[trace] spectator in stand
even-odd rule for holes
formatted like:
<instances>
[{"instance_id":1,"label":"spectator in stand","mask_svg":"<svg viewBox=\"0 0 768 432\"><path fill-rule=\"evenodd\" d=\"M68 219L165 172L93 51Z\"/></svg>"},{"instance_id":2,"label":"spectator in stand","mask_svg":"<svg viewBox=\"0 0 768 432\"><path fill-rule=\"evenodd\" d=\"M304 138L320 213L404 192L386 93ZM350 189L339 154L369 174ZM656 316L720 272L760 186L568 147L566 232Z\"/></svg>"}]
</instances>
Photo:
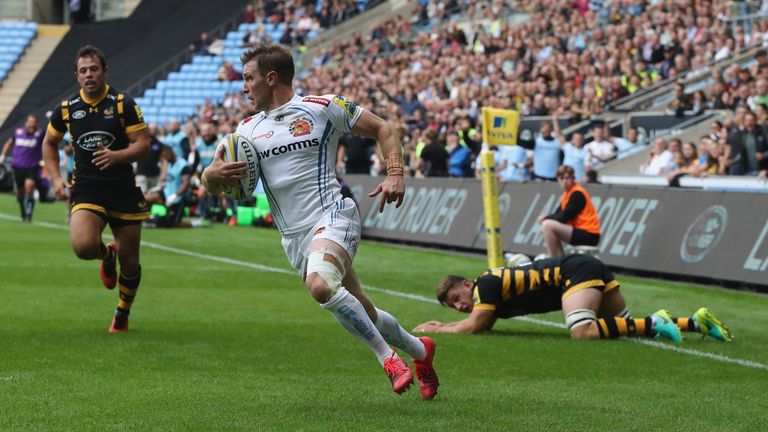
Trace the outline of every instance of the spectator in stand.
<instances>
[{"instance_id":1,"label":"spectator in stand","mask_svg":"<svg viewBox=\"0 0 768 432\"><path fill-rule=\"evenodd\" d=\"M372 139L348 133L341 138L337 152L337 168L339 172L346 174L371 174L373 162L373 158L376 158L376 141Z\"/></svg>"},{"instance_id":2,"label":"spectator in stand","mask_svg":"<svg viewBox=\"0 0 768 432\"><path fill-rule=\"evenodd\" d=\"M685 175L690 175L699 176L702 170L699 159L699 153L694 142L685 142L682 146L682 151L675 153L675 164L677 168L668 174L667 178L671 186L679 186L679 178Z\"/></svg>"},{"instance_id":3,"label":"spectator in stand","mask_svg":"<svg viewBox=\"0 0 768 432\"><path fill-rule=\"evenodd\" d=\"M627 131L626 137L614 137L610 135L610 129L607 130L608 134L607 139L614 145L619 155L633 149L639 147L644 144L640 141L638 131L636 127L630 127Z\"/></svg>"},{"instance_id":4,"label":"spectator in stand","mask_svg":"<svg viewBox=\"0 0 768 432\"><path fill-rule=\"evenodd\" d=\"M151 191L145 195L147 203L164 205L167 209L167 215L156 219L155 222L158 227L168 228L182 226L181 221L184 214L184 208L188 201L191 190L191 170L185 160L178 157L172 149L168 146L161 146L161 157L167 167L167 180L163 188Z\"/></svg>"},{"instance_id":5,"label":"spectator in stand","mask_svg":"<svg viewBox=\"0 0 768 432\"><path fill-rule=\"evenodd\" d=\"M658 137L650 152L648 160L640 166L640 172L647 175L663 175L670 171L674 163L674 156L667 148L667 142L663 137Z\"/></svg>"},{"instance_id":6,"label":"spectator in stand","mask_svg":"<svg viewBox=\"0 0 768 432\"><path fill-rule=\"evenodd\" d=\"M446 133L446 151L448 152L449 162L448 174L452 177L473 177L472 166L472 159L470 150L466 147L460 144L458 133L451 131Z\"/></svg>"},{"instance_id":7,"label":"spectator in stand","mask_svg":"<svg viewBox=\"0 0 768 432\"><path fill-rule=\"evenodd\" d=\"M584 145L585 142L583 133L579 132L574 132L571 141L568 141L560 128L557 114L554 114L553 121L555 135L562 144L563 158L563 165L569 166L573 168L575 177L577 182L585 182L585 170L588 153Z\"/></svg>"},{"instance_id":8,"label":"spectator in stand","mask_svg":"<svg viewBox=\"0 0 768 432\"><path fill-rule=\"evenodd\" d=\"M184 152L181 147L181 141L186 137L185 133L181 129L181 125L179 120L173 119L167 129L167 132L160 141L164 144L170 146L177 155L183 157Z\"/></svg>"},{"instance_id":9,"label":"spectator in stand","mask_svg":"<svg viewBox=\"0 0 768 432\"><path fill-rule=\"evenodd\" d=\"M760 78L755 81L755 90L752 96L747 99L747 103L753 111L756 109L758 105L768 105L768 81L764 78Z\"/></svg>"},{"instance_id":10,"label":"spectator in stand","mask_svg":"<svg viewBox=\"0 0 768 432\"><path fill-rule=\"evenodd\" d=\"M207 49L207 54L211 56L222 56L224 52L224 43L223 39L219 36L215 36L212 41L209 45Z\"/></svg>"},{"instance_id":11,"label":"spectator in stand","mask_svg":"<svg viewBox=\"0 0 768 432\"><path fill-rule=\"evenodd\" d=\"M207 32L202 32L198 40L190 44L189 49L190 53L196 55L210 55L208 51L209 46L210 42L209 35Z\"/></svg>"},{"instance_id":12,"label":"spectator in stand","mask_svg":"<svg viewBox=\"0 0 768 432\"><path fill-rule=\"evenodd\" d=\"M592 128L593 140L584 146L587 153L586 170L598 170L604 167L605 163L616 157L616 149L614 145L606 139L605 129L609 126L605 124L599 123Z\"/></svg>"},{"instance_id":13,"label":"spectator in stand","mask_svg":"<svg viewBox=\"0 0 768 432\"><path fill-rule=\"evenodd\" d=\"M454 122L454 126L455 126L460 139L460 143L464 146L470 149L471 153L476 156L480 153L482 147L481 136L479 131L475 127L473 119L468 115L463 115Z\"/></svg>"},{"instance_id":14,"label":"spectator in stand","mask_svg":"<svg viewBox=\"0 0 768 432\"><path fill-rule=\"evenodd\" d=\"M499 161L497 170L499 181L512 182L528 182L531 178L530 169L533 165L532 152L519 145L513 146L499 146L496 150L499 154Z\"/></svg>"},{"instance_id":15,"label":"spectator in stand","mask_svg":"<svg viewBox=\"0 0 768 432\"><path fill-rule=\"evenodd\" d=\"M254 7L252 3L250 3L246 5L241 22L246 23L254 23L256 20L256 15Z\"/></svg>"},{"instance_id":16,"label":"spectator in stand","mask_svg":"<svg viewBox=\"0 0 768 432\"><path fill-rule=\"evenodd\" d=\"M722 137L727 137L727 131L724 127L723 123L715 119L710 125L710 131L708 135L709 138L717 143Z\"/></svg>"},{"instance_id":17,"label":"spectator in stand","mask_svg":"<svg viewBox=\"0 0 768 432\"><path fill-rule=\"evenodd\" d=\"M540 127L540 134L536 137L535 141L533 162L534 172L534 179L544 181L556 181L557 170L561 160L561 151L562 143L553 134L553 127L551 122L547 121L543 121Z\"/></svg>"},{"instance_id":18,"label":"spectator in stand","mask_svg":"<svg viewBox=\"0 0 768 432\"><path fill-rule=\"evenodd\" d=\"M674 94L674 98L668 107L668 111L673 114L677 117L684 117L686 111L691 109L690 98L685 93L685 88L683 84L679 83L675 85Z\"/></svg>"},{"instance_id":19,"label":"spectator in stand","mask_svg":"<svg viewBox=\"0 0 768 432\"><path fill-rule=\"evenodd\" d=\"M691 95L690 102L690 107L691 115L697 116L705 112L709 108L709 104L707 98L705 94L702 90L697 90Z\"/></svg>"},{"instance_id":20,"label":"spectator in stand","mask_svg":"<svg viewBox=\"0 0 768 432\"><path fill-rule=\"evenodd\" d=\"M141 189L142 193L147 194L147 192L162 183L161 178L161 173L165 175L166 169L165 163L166 159L161 159L161 152L164 144L158 138L158 128L156 123L150 123L148 126L149 140L151 155L136 162L136 183Z\"/></svg>"},{"instance_id":21,"label":"spectator in stand","mask_svg":"<svg viewBox=\"0 0 768 432\"><path fill-rule=\"evenodd\" d=\"M728 173L731 175L745 175L756 176L761 169L768 168L767 162L768 152L768 138L763 127L757 124L757 120L755 114L749 110L744 117L744 124L743 128L735 128L727 138L727 148L726 152L729 156L728 166L729 165Z\"/></svg>"},{"instance_id":22,"label":"spectator in stand","mask_svg":"<svg viewBox=\"0 0 768 432\"><path fill-rule=\"evenodd\" d=\"M241 78L239 73L229 61L224 60L218 72L217 80L222 81L239 81Z\"/></svg>"},{"instance_id":23,"label":"spectator in stand","mask_svg":"<svg viewBox=\"0 0 768 432\"><path fill-rule=\"evenodd\" d=\"M295 40L294 37L291 27L287 24L282 34L278 40L279 43L283 45L289 46L293 44Z\"/></svg>"},{"instance_id":24,"label":"spectator in stand","mask_svg":"<svg viewBox=\"0 0 768 432\"><path fill-rule=\"evenodd\" d=\"M259 23L254 30L246 33L241 42L241 47L246 48L255 46L260 43L266 42L270 42L271 38L269 34L262 23Z\"/></svg>"},{"instance_id":25,"label":"spectator in stand","mask_svg":"<svg viewBox=\"0 0 768 432\"><path fill-rule=\"evenodd\" d=\"M426 144L420 153L420 157L417 162L417 169L426 177L448 177L448 154L443 144L438 138L438 132L433 129L427 129L424 134Z\"/></svg>"}]
</instances>

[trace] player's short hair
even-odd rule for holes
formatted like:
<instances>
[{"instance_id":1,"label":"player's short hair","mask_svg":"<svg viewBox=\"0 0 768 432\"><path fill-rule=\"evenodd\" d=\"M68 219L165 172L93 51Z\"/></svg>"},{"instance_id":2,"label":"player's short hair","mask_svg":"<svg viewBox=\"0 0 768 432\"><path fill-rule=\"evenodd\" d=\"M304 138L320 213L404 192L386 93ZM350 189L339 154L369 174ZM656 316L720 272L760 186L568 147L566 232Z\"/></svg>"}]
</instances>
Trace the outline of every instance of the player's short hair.
<instances>
[{"instance_id":1,"label":"player's short hair","mask_svg":"<svg viewBox=\"0 0 768 432\"><path fill-rule=\"evenodd\" d=\"M293 59L289 50L285 47L277 44L269 43L263 43L251 49L246 50L241 56L240 60L244 67L250 61L256 60L259 72L263 76L272 71L276 71L280 82L287 85L291 85L295 74L295 69Z\"/></svg>"},{"instance_id":2,"label":"player's short hair","mask_svg":"<svg viewBox=\"0 0 768 432\"><path fill-rule=\"evenodd\" d=\"M104 55L100 49L92 45L88 44L89 45L82 46L78 51L75 60L75 71L77 71L77 64L80 58L93 57L98 58L101 65L103 69L107 68L106 60Z\"/></svg>"},{"instance_id":3,"label":"player's short hair","mask_svg":"<svg viewBox=\"0 0 768 432\"><path fill-rule=\"evenodd\" d=\"M466 278L462 276L454 275L448 275L442 280L437 289L437 298L441 305L447 306L447 302L449 291L454 288L459 284L466 280Z\"/></svg>"}]
</instances>

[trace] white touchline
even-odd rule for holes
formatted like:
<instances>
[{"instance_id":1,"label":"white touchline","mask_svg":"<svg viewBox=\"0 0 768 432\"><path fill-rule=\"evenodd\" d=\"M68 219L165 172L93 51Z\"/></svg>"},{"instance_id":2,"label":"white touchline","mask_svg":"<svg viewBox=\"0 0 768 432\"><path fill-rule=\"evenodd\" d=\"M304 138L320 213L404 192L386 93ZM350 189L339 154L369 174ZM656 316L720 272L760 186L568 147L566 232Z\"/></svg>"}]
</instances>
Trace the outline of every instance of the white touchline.
<instances>
[{"instance_id":1,"label":"white touchline","mask_svg":"<svg viewBox=\"0 0 768 432\"><path fill-rule=\"evenodd\" d=\"M729 357L724 355L709 353L681 347L652 340L637 338L622 338L624 340L657 348L738 365L751 368L768 370L768 365L759 362ZM297 271L267 266L218 256L197 253L146 241L141 241L142 246L177 254L244 267L267 272L291 275L297 275ZM364 289L385 294L429 303L438 304L438 300L415 294L406 293L368 285L363 285ZM566 329L566 324L523 316L514 319L539 325ZM55 224L44 222L33 222L33 225L54 229L69 230L66 225ZM22 223L18 217L0 213L0 219ZM104 237L112 237L105 233Z\"/></svg>"}]
</instances>

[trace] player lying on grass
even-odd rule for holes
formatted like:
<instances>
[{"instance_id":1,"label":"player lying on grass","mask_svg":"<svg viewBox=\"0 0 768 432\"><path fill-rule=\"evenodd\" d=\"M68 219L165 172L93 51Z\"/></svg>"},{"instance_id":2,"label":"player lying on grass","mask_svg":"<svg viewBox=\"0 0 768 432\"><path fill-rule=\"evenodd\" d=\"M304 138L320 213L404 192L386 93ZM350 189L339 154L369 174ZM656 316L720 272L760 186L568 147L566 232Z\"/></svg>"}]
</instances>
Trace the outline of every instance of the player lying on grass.
<instances>
[{"instance_id":1,"label":"player lying on grass","mask_svg":"<svg viewBox=\"0 0 768 432\"><path fill-rule=\"evenodd\" d=\"M603 339L627 336L663 337L678 343L682 340L681 331L699 332L721 341L730 341L732 337L728 329L707 308L701 308L689 318L673 318L663 309L645 318L633 319L628 311L618 283L609 269L600 260L586 255L572 254L537 261L523 266L489 270L473 281L460 276L447 276L437 289L437 297L441 304L469 314L469 318L451 323L429 321L418 326L413 330L419 332L466 333L478 333L491 329L497 319L530 314L562 310L572 339Z\"/></svg>"}]
</instances>

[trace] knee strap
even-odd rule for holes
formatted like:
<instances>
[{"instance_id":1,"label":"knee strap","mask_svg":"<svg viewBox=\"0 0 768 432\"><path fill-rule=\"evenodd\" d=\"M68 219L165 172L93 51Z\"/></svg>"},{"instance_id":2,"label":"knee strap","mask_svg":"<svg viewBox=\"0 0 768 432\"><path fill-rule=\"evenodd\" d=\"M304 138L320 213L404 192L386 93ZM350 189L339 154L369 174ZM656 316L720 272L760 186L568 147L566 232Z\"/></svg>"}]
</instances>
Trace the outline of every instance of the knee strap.
<instances>
[{"instance_id":1,"label":"knee strap","mask_svg":"<svg viewBox=\"0 0 768 432\"><path fill-rule=\"evenodd\" d=\"M313 273L317 273L326 283L334 295L341 286L343 277L345 272L343 258L333 250L325 248L310 253L308 259L306 271L307 275ZM324 255L331 255L343 268L337 267L334 263L326 260Z\"/></svg>"},{"instance_id":2,"label":"knee strap","mask_svg":"<svg viewBox=\"0 0 768 432\"><path fill-rule=\"evenodd\" d=\"M570 312L566 317L566 325L569 330L584 325L597 321L596 313L594 311L587 309L577 309Z\"/></svg>"}]
</instances>

